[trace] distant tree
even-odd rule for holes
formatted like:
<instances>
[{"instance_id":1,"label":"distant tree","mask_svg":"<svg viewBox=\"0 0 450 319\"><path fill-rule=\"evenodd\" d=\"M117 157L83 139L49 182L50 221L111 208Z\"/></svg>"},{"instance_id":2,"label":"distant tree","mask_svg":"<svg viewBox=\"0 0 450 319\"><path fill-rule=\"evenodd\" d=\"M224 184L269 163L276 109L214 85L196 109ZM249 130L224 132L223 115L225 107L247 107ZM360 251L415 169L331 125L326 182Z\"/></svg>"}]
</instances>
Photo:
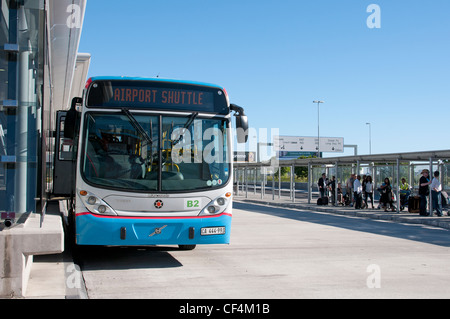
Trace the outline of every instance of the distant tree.
<instances>
[{"instance_id":1,"label":"distant tree","mask_svg":"<svg viewBox=\"0 0 450 319\"><path fill-rule=\"evenodd\" d=\"M280 167L275 174L276 179L277 178L279 177L280 169L281 171L281 176L283 176L287 174L289 171L290 173L290 168L288 167Z\"/></svg>"},{"instance_id":2,"label":"distant tree","mask_svg":"<svg viewBox=\"0 0 450 319\"><path fill-rule=\"evenodd\" d=\"M302 180L306 180L308 177L308 168L304 166L300 166L302 167L295 167L295 171L294 169L295 174L298 178ZM316 158L316 156L301 156L297 159L313 158Z\"/></svg>"}]
</instances>

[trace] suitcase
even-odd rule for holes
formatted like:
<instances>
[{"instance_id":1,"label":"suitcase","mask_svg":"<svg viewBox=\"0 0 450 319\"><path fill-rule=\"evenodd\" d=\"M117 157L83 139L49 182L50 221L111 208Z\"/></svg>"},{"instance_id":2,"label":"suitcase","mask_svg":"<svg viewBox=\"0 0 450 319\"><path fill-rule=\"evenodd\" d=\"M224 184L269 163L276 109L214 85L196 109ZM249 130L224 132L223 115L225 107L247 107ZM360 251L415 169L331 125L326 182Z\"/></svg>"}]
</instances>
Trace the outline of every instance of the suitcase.
<instances>
[{"instance_id":1,"label":"suitcase","mask_svg":"<svg viewBox=\"0 0 450 319\"><path fill-rule=\"evenodd\" d=\"M449 199L449 197L447 193L448 192L442 191L441 194L441 199L442 199L441 201L442 207L447 207Z\"/></svg>"},{"instance_id":2,"label":"suitcase","mask_svg":"<svg viewBox=\"0 0 450 319\"><path fill-rule=\"evenodd\" d=\"M420 211L420 196L411 196L408 200L408 212L413 213L419 213Z\"/></svg>"},{"instance_id":3,"label":"suitcase","mask_svg":"<svg viewBox=\"0 0 450 319\"><path fill-rule=\"evenodd\" d=\"M328 197L321 197L323 198L318 198L317 203L317 205L328 205Z\"/></svg>"}]
</instances>

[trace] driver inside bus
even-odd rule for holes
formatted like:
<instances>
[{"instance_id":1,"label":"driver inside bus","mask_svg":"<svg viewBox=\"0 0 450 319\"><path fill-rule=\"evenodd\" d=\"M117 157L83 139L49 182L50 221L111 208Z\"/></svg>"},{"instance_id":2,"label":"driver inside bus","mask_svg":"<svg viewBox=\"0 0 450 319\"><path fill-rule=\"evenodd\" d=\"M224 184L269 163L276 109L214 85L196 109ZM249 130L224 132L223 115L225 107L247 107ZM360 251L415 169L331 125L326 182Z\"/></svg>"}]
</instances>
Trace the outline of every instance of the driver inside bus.
<instances>
[{"instance_id":1,"label":"driver inside bus","mask_svg":"<svg viewBox=\"0 0 450 319\"><path fill-rule=\"evenodd\" d=\"M87 151L87 158L90 164L90 176L93 176L103 178L112 178L117 177L118 172L120 172L122 168L109 154L109 140L107 134L102 134L100 139L97 133L89 136Z\"/></svg>"}]
</instances>

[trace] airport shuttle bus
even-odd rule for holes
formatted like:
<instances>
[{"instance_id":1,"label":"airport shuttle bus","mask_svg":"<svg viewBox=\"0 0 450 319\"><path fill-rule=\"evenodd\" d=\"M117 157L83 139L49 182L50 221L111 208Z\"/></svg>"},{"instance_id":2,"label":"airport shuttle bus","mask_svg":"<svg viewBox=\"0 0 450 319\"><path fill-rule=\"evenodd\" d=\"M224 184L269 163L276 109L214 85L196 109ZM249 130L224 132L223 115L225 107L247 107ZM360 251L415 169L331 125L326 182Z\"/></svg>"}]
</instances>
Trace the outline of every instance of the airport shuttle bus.
<instances>
[{"instance_id":1,"label":"airport shuttle bus","mask_svg":"<svg viewBox=\"0 0 450 319\"><path fill-rule=\"evenodd\" d=\"M233 178L232 159L232 138L231 119L234 111L238 144L247 140L247 119L241 107L229 103L226 91L221 87L209 84L170 80L115 77L95 77L88 80L82 98L73 98L71 110L58 112L57 121L54 178L54 196L64 196L67 200L68 221L77 245L177 245L182 249L193 249L198 244L229 244L232 213Z\"/></svg>"}]
</instances>

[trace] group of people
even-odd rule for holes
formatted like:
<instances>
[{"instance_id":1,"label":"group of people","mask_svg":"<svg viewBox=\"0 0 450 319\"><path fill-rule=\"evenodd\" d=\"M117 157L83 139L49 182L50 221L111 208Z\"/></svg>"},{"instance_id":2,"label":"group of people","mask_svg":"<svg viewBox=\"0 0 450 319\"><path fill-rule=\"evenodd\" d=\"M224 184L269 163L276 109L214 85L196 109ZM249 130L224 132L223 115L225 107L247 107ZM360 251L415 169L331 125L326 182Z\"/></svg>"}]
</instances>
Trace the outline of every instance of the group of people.
<instances>
[{"instance_id":1,"label":"group of people","mask_svg":"<svg viewBox=\"0 0 450 319\"><path fill-rule=\"evenodd\" d=\"M360 175L351 174L350 178L346 182L346 196L348 196L348 202L351 206L355 202L355 208L358 209L363 208L363 197L364 199L364 203L368 203L369 198L373 208L374 208L373 199L373 184L371 176L365 176L361 177ZM335 204L336 180L335 176L332 176L332 180L328 180L324 172L318 182L318 185L321 198L325 197L330 190L331 194L332 204ZM338 193L338 200L340 203L344 202L342 188L339 182L337 191Z\"/></svg>"},{"instance_id":2,"label":"group of people","mask_svg":"<svg viewBox=\"0 0 450 319\"><path fill-rule=\"evenodd\" d=\"M354 203L355 209L360 209L364 206L369 204L368 200L370 199L371 205L374 210L373 191L373 183L371 175L367 175L360 176L362 175L351 174L351 176L347 179L346 184L346 190L350 197L350 203ZM364 202L362 201L364 197Z\"/></svg>"},{"instance_id":3,"label":"group of people","mask_svg":"<svg viewBox=\"0 0 450 319\"><path fill-rule=\"evenodd\" d=\"M428 169L425 169L421 171L422 176L419 181L420 210L420 215L428 216L432 216L435 209L438 216L443 216L442 207L442 198L441 194L442 190L442 186L439 180L439 171L435 171L433 179L430 180L430 173ZM431 193L432 209L428 215L426 209L427 207L427 198L429 195L430 188L431 189Z\"/></svg>"},{"instance_id":4,"label":"group of people","mask_svg":"<svg viewBox=\"0 0 450 319\"><path fill-rule=\"evenodd\" d=\"M346 183L346 193L349 197L350 206L354 204L355 209L360 209L365 207L369 208L369 199L372 209L374 209L374 185L371 176L351 174ZM427 205L427 197L431 188L432 202L432 214L435 209L438 216L443 216L441 198L442 187L439 178L439 171L434 172L434 178L430 181L429 174L429 170L425 169L421 172L422 176L419 182L420 210L420 215L427 215L426 211ZM385 212L389 209L395 212L394 200L394 196L389 178L386 177L378 189L381 195L380 200L380 208L384 208ZM335 194L336 180L334 175L329 181L324 172L318 182L320 197L325 197L329 190L331 192L332 204L336 203L334 199ZM410 193L410 187L405 178L401 178L400 193L405 195ZM341 184L338 184L338 196L342 196Z\"/></svg>"}]
</instances>

